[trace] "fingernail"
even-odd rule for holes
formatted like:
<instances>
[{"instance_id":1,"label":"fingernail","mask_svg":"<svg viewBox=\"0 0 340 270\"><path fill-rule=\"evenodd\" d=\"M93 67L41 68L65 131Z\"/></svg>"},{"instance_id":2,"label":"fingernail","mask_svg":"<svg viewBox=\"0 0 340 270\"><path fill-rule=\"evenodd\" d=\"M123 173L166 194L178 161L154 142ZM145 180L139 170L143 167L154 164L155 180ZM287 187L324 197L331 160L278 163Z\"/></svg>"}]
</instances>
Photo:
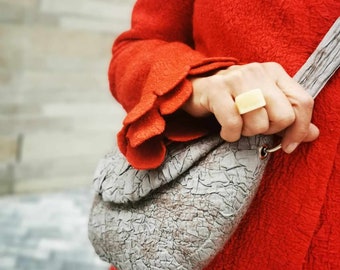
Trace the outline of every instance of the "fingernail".
<instances>
[{"instance_id":1,"label":"fingernail","mask_svg":"<svg viewBox=\"0 0 340 270\"><path fill-rule=\"evenodd\" d=\"M299 144L300 143L292 143L290 144L286 147L285 152L288 154L292 153L297 147Z\"/></svg>"}]
</instances>

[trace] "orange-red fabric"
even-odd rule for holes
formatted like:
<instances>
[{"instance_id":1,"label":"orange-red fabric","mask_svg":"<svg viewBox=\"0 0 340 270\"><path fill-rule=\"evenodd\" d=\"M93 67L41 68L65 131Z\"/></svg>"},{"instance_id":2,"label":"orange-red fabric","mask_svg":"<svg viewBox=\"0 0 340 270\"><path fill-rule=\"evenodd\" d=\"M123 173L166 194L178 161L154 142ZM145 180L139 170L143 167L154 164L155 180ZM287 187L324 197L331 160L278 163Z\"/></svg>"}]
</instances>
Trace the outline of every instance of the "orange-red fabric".
<instances>
[{"instance_id":1,"label":"orange-red fabric","mask_svg":"<svg viewBox=\"0 0 340 270\"><path fill-rule=\"evenodd\" d=\"M279 62L291 76L301 67L340 13L340 2L336 0L317 1L271 0L256 1L250 0L237 1L217 0L170 0L165 2L156 0L138 0L134 9L131 29L118 37L113 47L113 55L109 70L110 90L127 112L122 129L118 136L118 145L131 164L137 168L155 168L163 161L168 140L185 141L205 135L211 127L211 119L195 119L178 110L193 91L187 78L211 73L238 63L273 61ZM337 72L316 100L313 121L320 127L321 134L317 141L301 145L291 156L279 151L273 155L268 165L258 193L242 222L230 240L206 269L250 270L265 269L340 269L340 170L339 166L340 108L340 80Z\"/></svg>"}]
</instances>

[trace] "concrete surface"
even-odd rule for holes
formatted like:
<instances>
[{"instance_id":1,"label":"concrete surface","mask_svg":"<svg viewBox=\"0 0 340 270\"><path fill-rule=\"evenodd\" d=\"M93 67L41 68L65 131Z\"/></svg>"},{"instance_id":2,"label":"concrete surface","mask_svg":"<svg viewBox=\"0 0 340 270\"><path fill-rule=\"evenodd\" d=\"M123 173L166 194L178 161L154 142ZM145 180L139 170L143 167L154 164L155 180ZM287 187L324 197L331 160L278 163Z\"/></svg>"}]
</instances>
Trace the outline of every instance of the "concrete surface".
<instances>
[{"instance_id":1,"label":"concrete surface","mask_svg":"<svg viewBox=\"0 0 340 270\"><path fill-rule=\"evenodd\" d=\"M60 190L88 185L98 160L107 152L115 141L124 114L119 104L114 101L108 89L107 70L110 59L112 43L119 33L129 28L131 11L134 1L130 0L0 0L0 181L0 194L38 192Z\"/></svg>"}]
</instances>

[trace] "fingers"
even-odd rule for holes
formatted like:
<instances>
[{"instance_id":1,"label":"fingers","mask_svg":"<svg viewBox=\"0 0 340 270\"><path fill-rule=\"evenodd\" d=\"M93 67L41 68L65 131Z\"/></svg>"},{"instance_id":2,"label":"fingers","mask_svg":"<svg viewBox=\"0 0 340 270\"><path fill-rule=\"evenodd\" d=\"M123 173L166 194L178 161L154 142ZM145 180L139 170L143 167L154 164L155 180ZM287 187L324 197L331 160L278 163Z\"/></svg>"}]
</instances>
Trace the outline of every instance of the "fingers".
<instances>
[{"instance_id":1,"label":"fingers","mask_svg":"<svg viewBox=\"0 0 340 270\"><path fill-rule=\"evenodd\" d=\"M267 132L269 128L269 120L267 111L263 108L258 109L250 112L243 115L242 117L244 125L243 126L242 131L242 135L245 136L252 136L258 134L263 134Z\"/></svg>"},{"instance_id":2,"label":"fingers","mask_svg":"<svg viewBox=\"0 0 340 270\"><path fill-rule=\"evenodd\" d=\"M236 141L240 138L243 124L243 121L234 103L234 100L227 88L225 86L222 77L218 75L214 75L209 77L195 78L191 79L193 90L191 97L181 108L193 116L198 117L203 117L207 116L207 113L213 113L221 126L221 130L220 134L223 139L230 142Z\"/></svg>"},{"instance_id":3,"label":"fingers","mask_svg":"<svg viewBox=\"0 0 340 270\"><path fill-rule=\"evenodd\" d=\"M290 153L303 141L311 141L316 139L319 134L317 127L311 123L313 107L313 100L300 85L289 76L279 64L273 63L253 63L241 66L234 66L208 77L197 78L193 82L193 93L191 98L183 108L188 112L195 116L204 116L209 112L214 114L221 126L221 137L227 141L232 142L238 140L241 135L246 136L252 136L258 134L275 134L283 131L282 147L285 152ZM240 115L235 103L235 97L242 93L249 91L256 88L261 89L266 102L265 106L241 115Z\"/></svg>"},{"instance_id":4,"label":"fingers","mask_svg":"<svg viewBox=\"0 0 340 270\"><path fill-rule=\"evenodd\" d=\"M280 72L278 77L277 84L284 94L291 105L291 107L294 112L295 118L292 124L288 126L283 137L282 142L282 149L287 153L292 153L297 147L301 142L315 140L318 136L319 132L315 126L311 124L311 120L313 111L314 101L312 97L297 83L292 79L290 78L286 72Z\"/></svg>"},{"instance_id":5,"label":"fingers","mask_svg":"<svg viewBox=\"0 0 340 270\"><path fill-rule=\"evenodd\" d=\"M237 72L238 76L232 75L225 76L226 80L230 81L227 86L232 89L232 94L234 98L241 93L246 92L255 88L260 88L266 101L266 105L264 109L259 109L242 115L243 123L242 135L246 136L250 136L258 134L274 134L286 128L295 121L295 114L290 102L280 88L276 83L279 77L280 72L285 72L278 64L272 63L258 64L260 63L254 63L243 66L232 67ZM285 73L284 80L289 80L296 84L298 84ZM234 74L233 70L230 71Z\"/></svg>"},{"instance_id":6,"label":"fingers","mask_svg":"<svg viewBox=\"0 0 340 270\"><path fill-rule=\"evenodd\" d=\"M272 85L270 90L268 88L265 94L266 104L265 108L267 112L269 121L270 123L267 131L263 132L263 134L273 134L277 133L281 131L293 123L295 120L296 115L289 101L281 90L276 85Z\"/></svg>"},{"instance_id":7,"label":"fingers","mask_svg":"<svg viewBox=\"0 0 340 270\"><path fill-rule=\"evenodd\" d=\"M209 100L209 107L210 111L214 114L217 120L221 124L221 129L220 136L225 140L229 142L233 142L240 139L243 123L242 117L238 112L233 99L231 95L227 93L221 96L217 94L211 96Z\"/></svg>"},{"instance_id":8,"label":"fingers","mask_svg":"<svg viewBox=\"0 0 340 270\"><path fill-rule=\"evenodd\" d=\"M309 126L309 130L308 135L304 138L303 142L309 142L313 141L317 139L320 133L319 129L313 124L311 123Z\"/></svg>"}]
</instances>

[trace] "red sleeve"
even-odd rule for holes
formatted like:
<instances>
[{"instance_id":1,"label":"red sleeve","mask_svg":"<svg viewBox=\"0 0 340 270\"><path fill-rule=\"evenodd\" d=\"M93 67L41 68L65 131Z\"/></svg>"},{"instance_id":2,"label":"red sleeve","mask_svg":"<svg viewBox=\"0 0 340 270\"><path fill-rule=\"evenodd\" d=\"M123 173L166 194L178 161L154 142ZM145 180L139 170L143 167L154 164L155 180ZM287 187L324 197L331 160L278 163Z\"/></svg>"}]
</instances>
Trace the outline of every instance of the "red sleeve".
<instances>
[{"instance_id":1,"label":"red sleeve","mask_svg":"<svg viewBox=\"0 0 340 270\"><path fill-rule=\"evenodd\" d=\"M164 159L166 150L165 140L183 141L193 139L205 135L208 131L201 125L197 125L197 121L184 113L178 113L175 122L171 116L172 121L167 121L167 116L174 114L192 94L192 87L190 82L187 78L191 75L199 75L233 65L238 60L228 57L208 58L193 49L192 32L192 13L194 0L173 0L165 2L156 0L139 0L135 5L132 16L132 26L130 30L121 34L114 43L109 71L110 89L113 95L122 105L127 112L127 116L124 120L122 129L118 135L118 146L131 165L139 169L145 169L154 168L160 165Z\"/></svg>"}]
</instances>

